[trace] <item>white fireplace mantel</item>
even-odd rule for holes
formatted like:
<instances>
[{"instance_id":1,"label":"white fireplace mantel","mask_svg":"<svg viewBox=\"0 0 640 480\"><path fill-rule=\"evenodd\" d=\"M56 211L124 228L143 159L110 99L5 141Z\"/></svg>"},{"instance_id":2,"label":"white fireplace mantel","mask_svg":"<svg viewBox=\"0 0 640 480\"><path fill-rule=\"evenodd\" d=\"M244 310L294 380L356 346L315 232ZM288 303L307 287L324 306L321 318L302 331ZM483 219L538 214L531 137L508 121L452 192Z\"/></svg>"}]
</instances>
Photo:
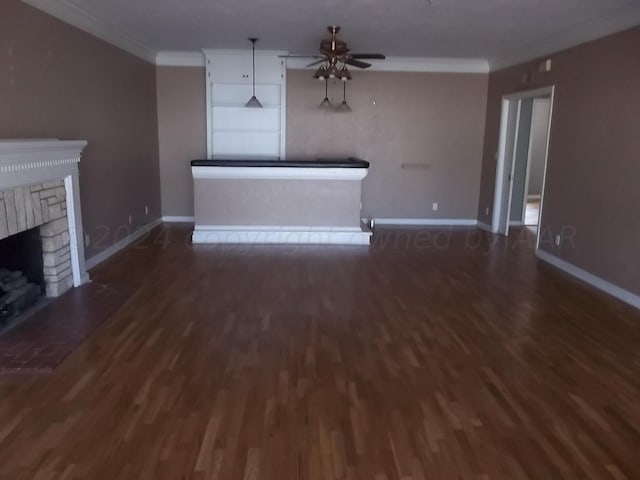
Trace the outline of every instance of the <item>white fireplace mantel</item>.
<instances>
[{"instance_id":1,"label":"white fireplace mantel","mask_svg":"<svg viewBox=\"0 0 640 480\"><path fill-rule=\"evenodd\" d=\"M70 247L74 286L79 286L90 280L86 271L83 242L84 235L83 231L80 198L78 165L83 150L88 143L84 141L63 141L52 139L26 139L24 140L0 140L0 191L25 186L63 180L65 188L68 225L70 234Z\"/></svg>"}]
</instances>

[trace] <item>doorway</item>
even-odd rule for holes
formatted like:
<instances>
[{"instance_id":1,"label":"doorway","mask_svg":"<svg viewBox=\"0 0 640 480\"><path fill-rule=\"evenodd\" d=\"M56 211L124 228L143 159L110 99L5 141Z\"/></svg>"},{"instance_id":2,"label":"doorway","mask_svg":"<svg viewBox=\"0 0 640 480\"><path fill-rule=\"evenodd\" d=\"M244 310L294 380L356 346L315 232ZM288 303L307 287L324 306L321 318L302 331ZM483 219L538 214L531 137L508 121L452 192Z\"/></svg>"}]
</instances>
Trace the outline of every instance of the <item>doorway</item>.
<instances>
[{"instance_id":1,"label":"doorway","mask_svg":"<svg viewBox=\"0 0 640 480\"><path fill-rule=\"evenodd\" d=\"M554 92L554 86L505 96L502 101L502 110L497 168L492 231L508 236L510 227L528 227L536 236L536 247L539 241L539 225L543 210L545 181Z\"/></svg>"}]
</instances>

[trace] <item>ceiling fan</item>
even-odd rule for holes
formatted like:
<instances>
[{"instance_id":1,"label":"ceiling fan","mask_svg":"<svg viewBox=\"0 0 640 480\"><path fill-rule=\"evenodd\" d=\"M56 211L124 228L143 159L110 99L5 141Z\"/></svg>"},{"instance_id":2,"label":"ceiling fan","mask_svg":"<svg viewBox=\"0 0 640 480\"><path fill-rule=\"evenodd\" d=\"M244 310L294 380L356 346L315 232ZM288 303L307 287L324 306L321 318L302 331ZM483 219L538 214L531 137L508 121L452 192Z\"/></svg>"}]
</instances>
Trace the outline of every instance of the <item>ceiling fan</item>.
<instances>
[{"instance_id":1,"label":"ceiling fan","mask_svg":"<svg viewBox=\"0 0 640 480\"><path fill-rule=\"evenodd\" d=\"M384 54L360 54L352 53L345 42L337 38L342 27L337 26L327 27L330 34L330 38L323 40L320 45L321 57L313 57L319 59L306 66L310 67L321 64L314 76L315 79L325 80L329 78L339 78L345 81L351 79L351 75L347 68L348 65L363 69L371 67L371 64L361 60L382 60L386 58Z\"/></svg>"},{"instance_id":2,"label":"ceiling fan","mask_svg":"<svg viewBox=\"0 0 640 480\"><path fill-rule=\"evenodd\" d=\"M330 34L330 38L322 41L320 47L320 51L324 57L308 66L312 66L326 61L333 64L338 62L364 69L369 68L372 64L360 61L363 59L378 59L382 60L386 58L383 54L355 54L350 52L345 41L336 38L342 27L337 26L329 26L327 28Z\"/></svg>"}]
</instances>

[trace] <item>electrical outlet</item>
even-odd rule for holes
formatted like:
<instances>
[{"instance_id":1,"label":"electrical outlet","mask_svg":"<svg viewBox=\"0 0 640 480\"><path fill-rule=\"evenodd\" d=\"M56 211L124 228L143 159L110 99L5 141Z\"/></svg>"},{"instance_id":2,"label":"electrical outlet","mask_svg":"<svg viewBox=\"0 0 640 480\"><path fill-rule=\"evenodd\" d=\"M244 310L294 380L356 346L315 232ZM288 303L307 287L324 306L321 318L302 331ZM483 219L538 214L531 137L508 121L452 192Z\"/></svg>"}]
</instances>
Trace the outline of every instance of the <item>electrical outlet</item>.
<instances>
[{"instance_id":1,"label":"electrical outlet","mask_svg":"<svg viewBox=\"0 0 640 480\"><path fill-rule=\"evenodd\" d=\"M558 246L559 247L561 243L561 237L558 233L555 238L555 242L556 246Z\"/></svg>"},{"instance_id":2,"label":"electrical outlet","mask_svg":"<svg viewBox=\"0 0 640 480\"><path fill-rule=\"evenodd\" d=\"M90 236L89 234L85 234L85 245L87 248L90 244Z\"/></svg>"},{"instance_id":3,"label":"electrical outlet","mask_svg":"<svg viewBox=\"0 0 640 480\"><path fill-rule=\"evenodd\" d=\"M145 215L147 215L148 217L149 213L149 207L147 206L145 206Z\"/></svg>"},{"instance_id":4,"label":"electrical outlet","mask_svg":"<svg viewBox=\"0 0 640 480\"><path fill-rule=\"evenodd\" d=\"M133 223L133 217L131 213L129 216L129 225L132 225Z\"/></svg>"},{"instance_id":5,"label":"electrical outlet","mask_svg":"<svg viewBox=\"0 0 640 480\"><path fill-rule=\"evenodd\" d=\"M490 210L488 206L485 210L485 215L487 215L488 217L489 213Z\"/></svg>"},{"instance_id":6,"label":"electrical outlet","mask_svg":"<svg viewBox=\"0 0 640 480\"><path fill-rule=\"evenodd\" d=\"M438 211L439 206L437 202L434 202L433 205L433 211Z\"/></svg>"}]
</instances>

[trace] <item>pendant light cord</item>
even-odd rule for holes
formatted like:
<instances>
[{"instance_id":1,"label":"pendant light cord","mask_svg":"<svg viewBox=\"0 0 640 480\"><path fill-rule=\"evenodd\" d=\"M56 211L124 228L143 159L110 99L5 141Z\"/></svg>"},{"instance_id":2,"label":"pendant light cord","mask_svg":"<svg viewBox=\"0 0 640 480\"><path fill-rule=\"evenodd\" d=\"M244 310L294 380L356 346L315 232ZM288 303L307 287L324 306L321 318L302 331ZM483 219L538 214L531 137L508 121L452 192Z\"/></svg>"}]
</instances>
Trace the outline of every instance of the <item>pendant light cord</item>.
<instances>
[{"instance_id":1,"label":"pendant light cord","mask_svg":"<svg viewBox=\"0 0 640 480\"><path fill-rule=\"evenodd\" d=\"M256 89L255 70L255 47L256 39L253 39L252 42L253 45L252 50L252 60L253 80L253 96L255 96Z\"/></svg>"}]
</instances>

